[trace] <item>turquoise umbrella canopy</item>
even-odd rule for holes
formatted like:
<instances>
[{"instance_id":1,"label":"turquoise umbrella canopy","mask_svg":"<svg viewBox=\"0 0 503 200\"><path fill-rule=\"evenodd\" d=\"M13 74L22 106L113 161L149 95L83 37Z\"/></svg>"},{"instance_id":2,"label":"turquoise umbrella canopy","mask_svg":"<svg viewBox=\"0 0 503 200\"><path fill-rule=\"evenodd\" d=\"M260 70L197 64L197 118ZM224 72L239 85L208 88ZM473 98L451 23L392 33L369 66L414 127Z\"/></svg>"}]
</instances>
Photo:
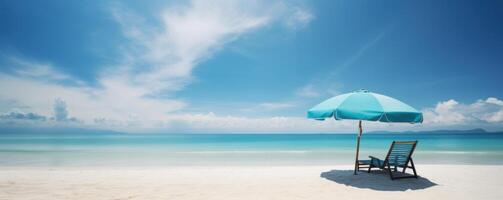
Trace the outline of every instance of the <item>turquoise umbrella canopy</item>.
<instances>
[{"instance_id":1,"label":"turquoise umbrella canopy","mask_svg":"<svg viewBox=\"0 0 503 200\"><path fill-rule=\"evenodd\" d=\"M347 119L373 121L388 122L420 123L423 121L423 114L410 106L396 99L383 95L367 91L362 89L357 91L336 96L329 99L315 106L308 111L307 117L320 120L333 117L337 120Z\"/></svg>"},{"instance_id":2,"label":"turquoise umbrella canopy","mask_svg":"<svg viewBox=\"0 0 503 200\"><path fill-rule=\"evenodd\" d=\"M356 175L358 168L359 162L358 158L359 154L360 139L362 132L362 120L369 121L391 122L406 123L422 123L423 119L422 113L410 106L398 100L381 94L373 93L363 89L357 91L336 96L329 99L311 108L307 113L307 117L319 120L323 120L326 118L333 118L336 120L348 119L353 120L359 120L359 133L357 139L357 145L354 174Z\"/></svg>"}]
</instances>

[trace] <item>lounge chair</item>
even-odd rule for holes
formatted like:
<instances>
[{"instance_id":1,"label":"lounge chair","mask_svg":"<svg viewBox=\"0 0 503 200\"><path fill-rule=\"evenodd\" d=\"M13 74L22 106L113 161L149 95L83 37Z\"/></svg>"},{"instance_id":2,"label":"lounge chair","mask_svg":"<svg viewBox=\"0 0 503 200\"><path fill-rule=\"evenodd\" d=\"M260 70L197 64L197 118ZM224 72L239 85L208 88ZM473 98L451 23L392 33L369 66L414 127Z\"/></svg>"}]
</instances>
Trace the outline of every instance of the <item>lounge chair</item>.
<instances>
[{"instance_id":1,"label":"lounge chair","mask_svg":"<svg viewBox=\"0 0 503 200\"><path fill-rule=\"evenodd\" d=\"M369 156L371 160L368 169L369 174L372 168L378 168L388 172L392 180L396 179L405 178L418 178L416 171L413 160L412 160L411 156L413 153L417 144L417 141L393 141L385 159L383 160L377 158L372 156ZM407 168L411 168L414 175L406 175L405 172ZM397 176L395 174L399 173L397 168L402 168L401 175Z\"/></svg>"}]
</instances>

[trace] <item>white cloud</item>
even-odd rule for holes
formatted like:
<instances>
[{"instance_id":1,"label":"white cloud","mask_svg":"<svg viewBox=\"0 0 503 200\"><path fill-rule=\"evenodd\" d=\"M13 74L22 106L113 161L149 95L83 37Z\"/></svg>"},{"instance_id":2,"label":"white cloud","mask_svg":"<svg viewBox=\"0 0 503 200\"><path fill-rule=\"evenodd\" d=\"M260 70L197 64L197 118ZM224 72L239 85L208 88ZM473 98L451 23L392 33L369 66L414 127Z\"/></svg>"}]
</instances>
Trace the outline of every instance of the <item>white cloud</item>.
<instances>
[{"instance_id":1,"label":"white cloud","mask_svg":"<svg viewBox=\"0 0 503 200\"><path fill-rule=\"evenodd\" d=\"M310 119L303 117L280 116L264 117L247 117L227 115L223 116L211 112L207 113L189 114L172 115L169 120L157 123L157 126L150 131L159 132L180 132L237 133L356 133L358 130L358 120L345 120L337 121L333 119L328 119L321 121ZM364 121L363 126L364 132L379 131L396 131L417 130L421 129L421 125L415 124L398 124L374 122L370 122Z\"/></svg>"},{"instance_id":2,"label":"white cloud","mask_svg":"<svg viewBox=\"0 0 503 200\"><path fill-rule=\"evenodd\" d=\"M488 122L499 123L503 122L503 110L501 110L491 115L487 118L486 119Z\"/></svg>"},{"instance_id":3,"label":"white cloud","mask_svg":"<svg viewBox=\"0 0 503 200\"><path fill-rule=\"evenodd\" d=\"M234 109L235 112L236 110L238 115L249 116L255 116L253 117L262 116L268 116L272 113L283 110L288 109L294 108L299 106L298 103L289 101L282 101L278 102L265 102L256 104L246 105L241 105L237 108Z\"/></svg>"},{"instance_id":4,"label":"white cloud","mask_svg":"<svg viewBox=\"0 0 503 200\"><path fill-rule=\"evenodd\" d=\"M467 118L464 114L460 112L459 108L460 106L458 102L452 99L447 101L438 103L435 108L431 109L428 109L424 110L425 116L425 123L433 123L431 124L439 123L444 125L448 125L453 124L466 122Z\"/></svg>"},{"instance_id":5,"label":"white cloud","mask_svg":"<svg viewBox=\"0 0 503 200\"><path fill-rule=\"evenodd\" d=\"M148 88L125 84L129 81L119 76L109 76L105 79L100 79L102 87L94 88L83 85L66 86L52 82L69 76L55 70L49 65L26 64L25 69L31 69L37 72L37 66L43 66L44 71L55 71L57 76L47 79L48 74L31 72L10 74L0 73L0 99L4 102L9 102L11 110L1 115L2 121L21 123L32 125L55 125L61 121L76 121L70 113L81 121L73 126L82 126L98 128L108 128L121 131L132 132L259 132L310 132L314 133L351 132L356 131L355 121L333 121L332 119L322 122L307 119L303 117L280 116L264 117L220 116L213 113L205 113L177 114L173 111L180 111L186 105L183 101L145 97L149 92ZM419 125L399 124L390 124L365 122L365 132L380 130L396 131L403 130L427 130L449 128L484 128L490 130L501 130L503 119L503 101L493 97L468 104L464 104L454 100L443 101L432 107L423 109L425 123ZM266 102L257 105L254 109L272 110L290 108L297 105L288 102ZM308 85L298 91L297 95L308 97L315 96L311 90L316 91L312 86Z\"/></svg>"},{"instance_id":6,"label":"white cloud","mask_svg":"<svg viewBox=\"0 0 503 200\"><path fill-rule=\"evenodd\" d=\"M0 101L9 103L10 110L36 113L46 116L52 116L54 109L53 104L56 99L63 99L65 103L65 110L89 125L97 125L118 127L153 128L173 118L171 113L183 109L186 103L173 97L172 92L182 90L193 79L192 70L199 63L207 59L226 44L238 39L242 36L267 25L283 20L291 9L278 9L282 4L282 8L290 8L284 3L237 1L211 1L194 0L187 4L166 8L160 13L153 14L159 21L149 21L117 4L113 4L112 13L121 25L124 33L130 42L120 47L123 55L119 64L107 68L99 73L97 79L98 87L92 87L73 77L57 70L49 63L36 62L18 58L11 58L13 73L0 73ZM271 108L286 105L262 105ZM296 12L302 12L298 6Z\"/></svg>"},{"instance_id":7,"label":"white cloud","mask_svg":"<svg viewBox=\"0 0 503 200\"><path fill-rule=\"evenodd\" d=\"M295 29L304 27L315 18L308 10L297 6L292 6L283 3L236 1L209 1L195 0L185 5L167 8L158 15L158 26L126 9L114 6L113 13L131 42L124 46L123 62L101 72L97 78L99 87L91 87L71 76L55 69L51 64L29 61L25 59L13 58L14 65L18 67L11 73L0 73L0 102L9 102L12 114L2 114L3 118L36 118L42 116L55 116L54 119L71 119L70 115L83 121L78 126L108 128L124 131L146 132L150 130L166 132L338 132L357 132L356 121L335 121L331 119L321 122L299 117L280 116L266 117L256 117L222 116L212 113L179 114L186 107L186 103L171 96L167 99L164 94L171 94L182 89L193 80L192 71L197 64L209 58L217 51L227 44L240 38L244 35L274 23L283 23ZM466 105L453 100L438 103L435 107L423 109L425 121L423 125L391 124L365 122L365 131L380 130L410 130L431 129L447 127L491 128L501 130L503 119L503 101L496 98L490 98ZM320 81L305 85L296 91L296 95L311 98L338 93L332 81ZM294 104L286 102L267 102L259 104L257 108L269 110L291 108ZM341 66L341 70L350 65L385 34L381 34ZM60 84L67 81L74 84Z\"/></svg>"},{"instance_id":8,"label":"white cloud","mask_svg":"<svg viewBox=\"0 0 503 200\"><path fill-rule=\"evenodd\" d=\"M357 131L356 121L352 120L337 121L330 119L323 121L318 121L302 117L283 116L261 117L253 117L226 115L222 116L211 112L207 113L189 113L183 114L170 112L159 114L157 118L143 118L150 113L131 114L124 118L117 118L106 113L115 113L105 106L76 103L76 105L68 104L67 108L70 113L75 110L83 116L87 116L87 127L108 128L120 131L131 132L207 132L242 133L250 132L263 133L281 132L296 133L334 133L341 132L345 133ZM388 131L423 130L446 129L460 129L483 128L490 130L501 130L503 119L501 115L503 108L499 103L501 100L494 98L489 98L485 100L479 100L471 104L463 104L453 100L439 102L435 107L423 109L425 120L423 124L401 124L370 122L364 122L364 132L383 130ZM286 103L264 103L257 106L272 109L281 109L291 105ZM56 91L61 94L68 93L65 97L69 97L80 94L70 90L67 91L49 87L43 91ZM50 108L55 99L47 98ZM51 109L43 115L51 116ZM134 106L130 110L142 109ZM88 110L92 113L87 114L82 110ZM72 100L80 102L78 97ZM5 80L5 77L0 77L0 80ZM146 112L153 110L147 109Z\"/></svg>"},{"instance_id":9,"label":"white cloud","mask_svg":"<svg viewBox=\"0 0 503 200\"><path fill-rule=\"evenodd\" d=\"M496 105L503 106L503 101L493 97L488 97L490 98L486 99L486 103L494 104Z\"/></svg>"},{"instance_id":10,"label":"white cloud","mask_svg":"<svg viewBox=\"0 0 503 200\"><path fill-rule=\"evenodd\" d=\"M343 121L335 122L332 120L328 120L324 122L317 121L300 117L289 117L279 116L255 118L232 116L220 116L211 112L204 114L186 114L171 116L171 119L159 125L162 126L160 127L179 132L211 132L234 133L302 133L304 132L317 133L348 132L346 131L356 130L357 126L356 121Z\"/></svg>"},{"instance_id":11,"label":"white cloud","mask_svg":"<svg viewBox=\"0 0 503 200\"><path fill-rule=\"evenodd\" d=\"M193 0L189 4L163 10L160 16L160 27L155 28L149 25L145 20L126 9L116 6L112 9L115 17L122 25L124 32L132 41L129 52L126 52L129 67L120 76L130 76L133 83L147 88L152 93L180 90L192 80L192 71L195 66L209 57L226 44L239 38L243 35L277 21L288 21L292 14L298 23L308 24L312 15L308 11L298 7L291 9L289 5L282 2L259 1L255 2L243 1L215 1ZM141 73L137 68L142 66ZM130 74L135 73L133 78ZM148 68L143 67L148 64Z\"/></svg>"},{"instance_id":12,"label":"white cloud","mask_svg":"<svg viewBox=\"0 0 503 200\"><path fill-rule=\"evenodd\" d=\"M429 108L423 109L424 117L424 123L433 126L465 125L473 125L484 126L488 124L500 123L503 122L503 101L493 97L491 97L484 100L479 100L471 104L463 104L451 99L451 100L440 102L433 108Z\"/></svg>"},{"instance_id":13,"label":"white cloud","mask_svg":"<svg viewBox=\"0 0 503 200\"><path fill-rule=\"evenodd\" d=\"M295 105L291 103L285 102L267 102L259 104L259 108L267 109L268 110L272 110L283 109L288 108L295 107Z\"/></svg>"},{"instance_id":14,"label":"white cloud","mask_svg":"<svg viewBox=\"0 0 503 200\"><path fill-rule=\"evenodd\" d=\"M187 114L170 116L170 120L160 126L162 127L174 130L200 132L248 132L267 133L276 132L299 133L332 133L336 132L349 133L357 131L357 121L353 120L348 120L336 121L332 119L328 119L324 121L318 121L301 117L276 116L272 117L259 117L255 118L231 116L219 116L211 112L206 114ZM431 108L423 108L424 120L424 124L391 123L369 122L364 122L364 132L377 131L412 131L446 129L466 129L483 128L490 131L501 131L503 127L503 101L493 97L483 100L479 100L470 104L463 104L453 100L444 101ZM170 126L170 124L176 124L176 126Z\"/></svg>"},{"instance_id":15,"label":"white cloud","mask_svg":"<svg viewBox=\"0 0 503 200\"><path fill-rule=\"evenodd\" d=\"M194 132L248 132L267 133L276 132L299 133L332 133L336 132L349 133L357 131L357 121L353 120L348 120L336 121L332 119L328 119L324 121L318 121L301 117L282 116L264 117L254 117L220 116L210 112L205 114L194 114L172 115L168 121L159 126L167 129ZM391 123L369 122L364 122L364 132L377 131L412 131L446 129L466 129L483 128L490 131L501 131L503 127L503 101L493 97L483 100L479 100L470 104L463 104L453 100L439 102L436 106L422 109L425 120L423 124Z\"/></svg>"},{"instance_id":16,"label":"white cloud","mask_svg":"<svg viewBox=\"0 0 503 200\"><path fill-rule=\"evenodd\" d=\"M52 116L53 112L53 104L56 98L64 99L67 105L67 108L73 112L75 117L88 121L98 117L120 120L125 120L131 118L131 116L142 116L145 120L154 119L162 119L164 113L180 109L184 107L185 103L175 100L157 99L142 97L145 93L140 89L128 86L120 85L120 81L115 82L111 80L104 81L104 88L94 88L82 86L77 87L71 86L67 86L19 77L0 73L0 98L6 100L14 102L10 109L42 114L46 116Z\"/></svg>"}]
</instances>

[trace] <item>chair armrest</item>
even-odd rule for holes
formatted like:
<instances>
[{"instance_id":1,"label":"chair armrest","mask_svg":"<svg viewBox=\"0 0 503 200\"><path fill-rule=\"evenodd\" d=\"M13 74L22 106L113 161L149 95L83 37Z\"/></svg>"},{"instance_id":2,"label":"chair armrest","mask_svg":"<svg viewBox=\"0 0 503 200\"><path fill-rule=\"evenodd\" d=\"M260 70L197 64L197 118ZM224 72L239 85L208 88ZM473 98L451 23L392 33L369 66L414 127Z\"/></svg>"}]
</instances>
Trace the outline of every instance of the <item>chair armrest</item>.
<instances>
[{"instance_id":1,"label":"chair armrest","mask_svg":"<svg viewBox=\"0 0 503 200\"><path fill-rule=\"evenodd\" d=\"M370 161L371 165L370 163L371 167L373 167L371 166L382 168L384 167L384 161L381 160L381 159L371 156L368 157L371 158L371 163Z\"/></svg>"},{"instance_id":2,"label":"chair armrest","mask_svg":"<svg viewBox=\"0 0 503 200\"><path fill-rule=\"evenodd\" d=\"M377 159L375 160L380 160L380 159L373 156L369 156L369 158L373 159L371 160Z\"/></svg>"}]
</instances>

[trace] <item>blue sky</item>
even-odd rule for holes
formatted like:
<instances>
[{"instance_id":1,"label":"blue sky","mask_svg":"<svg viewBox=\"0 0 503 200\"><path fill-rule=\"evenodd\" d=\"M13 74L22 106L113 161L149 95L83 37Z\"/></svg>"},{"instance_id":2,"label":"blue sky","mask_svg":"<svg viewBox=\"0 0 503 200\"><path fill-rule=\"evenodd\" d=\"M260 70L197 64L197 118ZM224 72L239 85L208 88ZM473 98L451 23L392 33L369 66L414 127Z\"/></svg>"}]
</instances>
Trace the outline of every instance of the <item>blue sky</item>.
<instances>
[{"instance_id":1,"label":"blue sky","mask_svg":"<svg viewBox=\"0 0 503 200\"><path fill-rule=\"evenodd\" d=\"M0 126L69 126L139 132L345 132L354 131L353 122L315 122L305 119L306 110L329 97L363 88L397 98L424 112L425 124L412 126L369 124L370 129L400 129L485 128L489 130L503 130L503 94L501 88L503 69L503 3L499 1L378 1L228 1L208 2L196 0L192 1L152 1L146 2L126 1L0 1Z\"/></svg>"}]
</instances>

